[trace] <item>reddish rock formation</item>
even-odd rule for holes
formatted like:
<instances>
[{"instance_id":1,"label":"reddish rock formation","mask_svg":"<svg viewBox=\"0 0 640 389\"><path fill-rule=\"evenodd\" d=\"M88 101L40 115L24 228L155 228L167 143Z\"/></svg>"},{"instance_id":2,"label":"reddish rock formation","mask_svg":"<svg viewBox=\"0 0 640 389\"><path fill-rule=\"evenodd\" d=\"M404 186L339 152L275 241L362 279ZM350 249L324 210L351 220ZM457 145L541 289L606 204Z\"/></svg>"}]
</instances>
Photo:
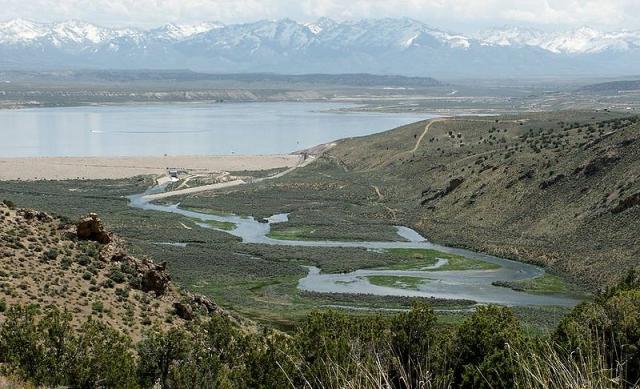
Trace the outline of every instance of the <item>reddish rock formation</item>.
<instances>
[{"instance_id":1,"label":"reddish rock formation","mask_svg":"<svg viewBox=\"0 0 640 389\"><path fill-rule=\"evenodd\" d=\"M188 304L183 303L179 302L174 302L173 306L176 312L176 315L181 318L188 321L193 320L194 316L192 307Z\"/></svg>"},{"instance_id":2,"label":"reddish rock formation","mask_svg":"<svg viewBox=\"0 0 640 389\"><path fill-rule=\"evenodd\" d=\"M110 243L112 239L111 234L105 231L104 226L102 222L95 213L91 213L80 220L77 225L77 237L82 240L88 240L95 241L102 244L106 244Z\"/></svg>"},{"instance_id":3,"label":"reddish rock formation","mask_svg":"<svg viewBox=\"0 0 640 389\"><path fill-rule=\"evenodd\" d=\"M144 259L138 264L138 270L141 275L141 289L146 292L154 291L157 296L163 295L168 288L171 279L169 275L166 271L166 266L164 263L159 265L155 264L152 260Z\"/></svg>"}]
</instances>

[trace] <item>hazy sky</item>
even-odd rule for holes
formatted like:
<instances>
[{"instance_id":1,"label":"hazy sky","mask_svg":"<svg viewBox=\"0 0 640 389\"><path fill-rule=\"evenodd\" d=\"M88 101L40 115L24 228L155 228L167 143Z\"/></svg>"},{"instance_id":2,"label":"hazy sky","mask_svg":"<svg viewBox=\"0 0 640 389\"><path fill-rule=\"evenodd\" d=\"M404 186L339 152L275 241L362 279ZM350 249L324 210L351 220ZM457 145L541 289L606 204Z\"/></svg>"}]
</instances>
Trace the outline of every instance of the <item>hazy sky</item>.
<instances>
[{"instance_id":1,"label":"hazy sky","mask_svg":"<svg viewBox=\"0 0 640 389\"><path fill-rule=\"evenodd\" d=\"M229 23L252 21L260 19L277 19L287 17L300 21L309 21L325 16L340 20L374 17L398 17L407 16L446 30L469 32L488 27L508 25L533 26L548 29L563 29L587 25L607 30L620 29L640 29L640 0L0 0L0 21L19 17L43 22L71 19L80 19L104 25L133 25L141 27L149 27L171 22L191 22L207 20Z\"/></svg>"}]
</instances>

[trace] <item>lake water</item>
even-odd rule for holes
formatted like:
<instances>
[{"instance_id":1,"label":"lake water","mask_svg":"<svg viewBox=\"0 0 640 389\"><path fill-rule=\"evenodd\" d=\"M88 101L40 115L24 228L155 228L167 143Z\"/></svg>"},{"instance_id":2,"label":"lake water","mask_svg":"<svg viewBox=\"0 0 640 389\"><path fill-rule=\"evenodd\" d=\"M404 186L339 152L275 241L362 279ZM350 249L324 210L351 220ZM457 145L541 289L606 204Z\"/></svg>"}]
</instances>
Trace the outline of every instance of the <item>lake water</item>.
<instances>
[{"instance_id":1,"label":"lake water","mask_svg":"<svg viewBox=\"0 0 640 389\"><path fill-rule=\"evenodd\" d=\"M341 138L372 134L433 116L420 114L341 113L325 111L348 106L344 104L320 103L275 102L271 103L200 103L77 107L0 110L0 132L4 141L0 144L0 157L59 156L113 156L190 155L270 154L288 153Z\"/></svg>"}]
</instances>

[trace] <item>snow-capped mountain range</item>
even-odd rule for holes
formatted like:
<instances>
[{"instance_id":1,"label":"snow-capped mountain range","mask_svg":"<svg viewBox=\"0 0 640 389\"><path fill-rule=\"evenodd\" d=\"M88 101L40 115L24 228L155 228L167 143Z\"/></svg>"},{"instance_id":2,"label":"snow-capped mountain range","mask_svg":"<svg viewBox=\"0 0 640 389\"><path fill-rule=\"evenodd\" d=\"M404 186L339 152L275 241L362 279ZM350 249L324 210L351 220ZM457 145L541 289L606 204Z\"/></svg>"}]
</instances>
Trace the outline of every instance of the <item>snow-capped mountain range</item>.
<instances>
[{"instance_id":1,"label":"snow-capped mountain range","mask_svg":"<svg viewBox=\"0 0 640 389\"><path fill-rule=\"evenodd\" d=\"M107 28L80 21L72 21L45 24L18 19L0 23L0 69L102 68L128 69L135 68L188 68L201 71L220 72L336 73L361 72L437 76L482 76L603 75L640 74L640 31L601 32L587 27L564 32L550 33L532 29L514 28L493 29L470 35L460 34L435 29L413 19L372 19L338 22L325 17L311 23L301 23L288 19L229 25L215 22L192 24L171 24L148 30L132 28Z\"/></svg>"},{"instance_id":2,"label":"snow-capped mountain range","mask_svg":"<svg viewBox=\"0 0 640 389\"><path fill-rule=\"evenodd\" d=\"M587 27L577 29L565 32L546 33L539 30L515 28L493 29L479 33L475 36L482 44L498 46L537 47L554 53L575 54L591 54L603 52L609 50L626 51L640 48L640 31L629 31L603 32Z\"/></svg>"}]
</instances>

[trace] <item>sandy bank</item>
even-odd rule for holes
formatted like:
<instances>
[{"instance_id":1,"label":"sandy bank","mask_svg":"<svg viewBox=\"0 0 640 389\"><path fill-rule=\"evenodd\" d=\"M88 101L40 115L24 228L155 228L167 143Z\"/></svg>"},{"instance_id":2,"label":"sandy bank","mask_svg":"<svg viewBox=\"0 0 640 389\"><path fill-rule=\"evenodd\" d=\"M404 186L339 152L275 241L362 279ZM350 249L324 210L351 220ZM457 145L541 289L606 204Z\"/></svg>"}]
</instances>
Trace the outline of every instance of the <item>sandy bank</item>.
<instances>
[{"instance_id":1,"label":"sandy bank","mask_svg":"<svg viewBox=\"0 0 640 389\"><path fill-rule=\"evenodd\" d=\"M0 180L26 180L49 179L55 180L72 179L104 179L123 178L151 174L157 175L164 174L168 168L184 169L195 173L202 172L253 170L263 170L275 168L295 166L301 158L296 155L258 155L254 156L236 155L232 156L173 156L151 157L54 157L32 158L0 158Z\"/></svg>"}]
</instances>

